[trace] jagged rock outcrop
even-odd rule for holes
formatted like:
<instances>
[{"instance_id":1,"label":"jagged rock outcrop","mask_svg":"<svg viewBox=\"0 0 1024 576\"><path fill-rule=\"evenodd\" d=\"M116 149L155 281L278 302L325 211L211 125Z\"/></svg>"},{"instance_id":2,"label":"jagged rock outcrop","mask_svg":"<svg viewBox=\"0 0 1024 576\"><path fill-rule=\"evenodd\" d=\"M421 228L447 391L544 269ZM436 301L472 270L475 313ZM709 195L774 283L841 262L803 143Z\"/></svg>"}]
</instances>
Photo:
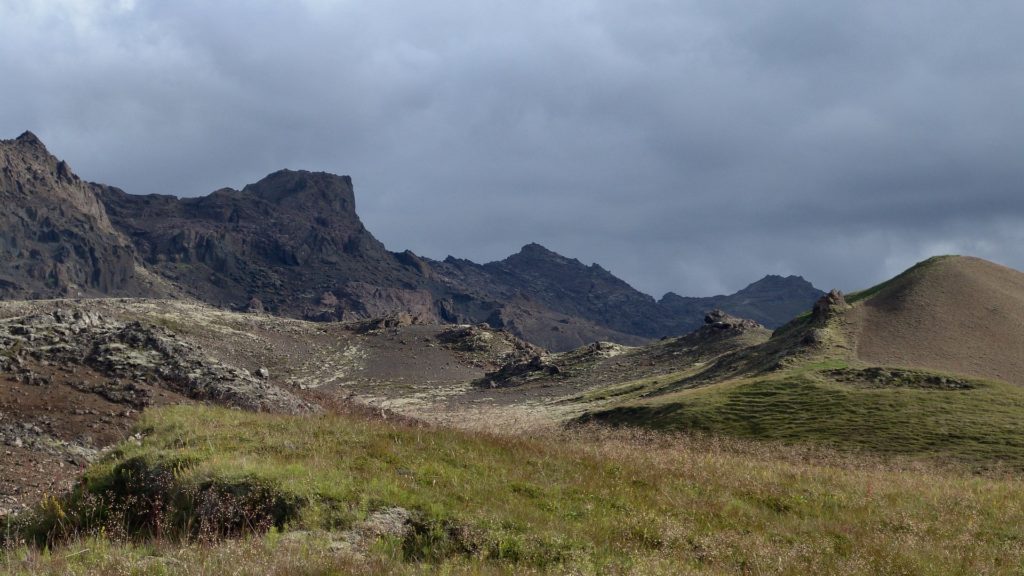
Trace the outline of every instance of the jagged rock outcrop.
<instances>
[{"instance_id":1,"label":"jagged rock outcrop","mask_svg":"<svg viewBox=\"0 0 1024 576\"><path fill-rule=\"evenodd\" d=\"M849 308L841 291L834 289L816 301L808 321L801 344L815 347L825 346L829 341L829 324L831 320L839 316Z\"/></svg>"},{"instance_id":2,"label":"jagged rock outcrop","mask_svg":"<svg viewBox=\"0 0 1024 576\"><path fill-rule=\"evenodd\" d=\"M113 222L131 238L145 264L180 285L183 290L204 301L238 307L251 298L257 298L269 312L301 317L309 312L325 319L349 319L422 306L428 315L433 302L429 296L415 302L397 287L417 284L417 273L401 262L367 231L356 214L351 178L323 173L282 170L240 190L222 189L204 197L190 198L154 195L134 196L115 189L106 189L102 197Z\"/></svg>"},{"instance_id":3,"label":"jagged rock outcrop","mask_svg":"<svg viewBox=\"0 0 1024 576\"><path fill-rule=\"evenodd\" d=\"M115 229L98 197L103 187L80 180L65 162L54 157L34 134L26 132L14 140L0 140L0 202L5 207L0 213L0 298L39 298L68 296L127 295L143 293L143 288L135 277L135 254L131 243Z\"/></svg>"},{"instance_id":4,"label":"jagged rock outcrop","mask_svg":"<svg viewBox=\"0 0 1024 576\"><path fill-rule=\"evenodd\" d=\"M824 323L829 319L838 315L849 307L842 292L836 289L832 290L817 300L812 310L812 318L819 323Z\"/></svg>"},{"instance_id":5,"label":"jagged rock outcrop","mask_svg":"<svg viewBox=\"0 0 1024 576\"><path fill-rule=\"evenodd\" d=\"M764 326L753 320L735 317L719 309L714 309L705 316L704 321L704 325L699 330L714 334L715 333L731 332L736 333L744 332L748 330L759 329L764 329Z\"/></svg>"}]
</instances>

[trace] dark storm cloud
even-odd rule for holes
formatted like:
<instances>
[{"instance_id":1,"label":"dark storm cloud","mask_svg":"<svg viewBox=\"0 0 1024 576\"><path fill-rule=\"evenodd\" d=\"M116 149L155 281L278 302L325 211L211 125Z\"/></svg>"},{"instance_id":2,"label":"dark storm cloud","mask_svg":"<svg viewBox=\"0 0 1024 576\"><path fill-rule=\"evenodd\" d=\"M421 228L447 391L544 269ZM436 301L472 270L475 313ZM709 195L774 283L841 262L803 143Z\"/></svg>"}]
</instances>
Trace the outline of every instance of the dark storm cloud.
<instances>
[{"instance_id":1,"label":"dark storm cloud","mask_svg":"<svg viewBox=\"0 0 1024 576\"><path fill-rule=\"evenodd\" d=\"M451 254L480 261L501 258L531 240L609 269L646 291L698 294L735 290L766 273L802 274L822 287L856 288L873 283L935 253L971 253L1024 269L1024 162L1024 52L1018 49L1024 6L1017 2L769 2L563 1L414 2L406 1L206 2L86 1L0 2L0 73L5 85L0 127L6 138L30 128L83 176L140 193L202 194L223 186L239 187L283 166L352 174L359 208L368 227L392 249L408 248L436 259Z\"/></svg>"}]
</instances>

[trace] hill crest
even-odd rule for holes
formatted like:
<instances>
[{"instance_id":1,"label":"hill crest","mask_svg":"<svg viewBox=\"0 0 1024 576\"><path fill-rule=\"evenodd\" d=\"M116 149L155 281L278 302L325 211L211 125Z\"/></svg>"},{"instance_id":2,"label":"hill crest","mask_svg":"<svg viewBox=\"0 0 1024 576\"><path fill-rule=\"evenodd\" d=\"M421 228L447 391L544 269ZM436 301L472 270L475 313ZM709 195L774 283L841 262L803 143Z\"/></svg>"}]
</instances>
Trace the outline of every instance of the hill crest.
<instances>
[{"instance_id":1,"label":"hill crest","mask_svg":"<svg viewBox=\"0 0 1024 576\"><path fill-rule=\"evenodd\" d=\"M889 281L869 290L865 296L851 295L856 305L847 313L848 332L855 343L856 357L864 362L913 368L930 368L960 374L994 379L1024 385L1024 273L976 257L958 256L942 256L924 261Z\"/></svg>"}]
</instances>

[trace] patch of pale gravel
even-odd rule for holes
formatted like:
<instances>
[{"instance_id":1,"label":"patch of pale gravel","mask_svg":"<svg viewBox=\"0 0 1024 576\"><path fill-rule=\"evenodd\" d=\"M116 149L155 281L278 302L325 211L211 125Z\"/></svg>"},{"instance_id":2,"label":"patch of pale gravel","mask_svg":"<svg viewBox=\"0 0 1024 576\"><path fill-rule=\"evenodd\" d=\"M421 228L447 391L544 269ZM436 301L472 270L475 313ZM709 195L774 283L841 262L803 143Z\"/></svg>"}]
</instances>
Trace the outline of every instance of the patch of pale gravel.
<instances>
[{"instance_id":1,"label":"patch of pale gravel","mask_svg":"<svg viewBox=\"0 0 1024 576\"><path fill-rule=\"evenodd\" d=\"M300 389L314 389L329 385L344 386L349 383L351 375L362 368L364 362L368 356L367 352L357 345L349 344L338 352L324 351L318 348L317 353L303 363L299 368L294 370L289 382Z\"/></svg>"}]
</instances>

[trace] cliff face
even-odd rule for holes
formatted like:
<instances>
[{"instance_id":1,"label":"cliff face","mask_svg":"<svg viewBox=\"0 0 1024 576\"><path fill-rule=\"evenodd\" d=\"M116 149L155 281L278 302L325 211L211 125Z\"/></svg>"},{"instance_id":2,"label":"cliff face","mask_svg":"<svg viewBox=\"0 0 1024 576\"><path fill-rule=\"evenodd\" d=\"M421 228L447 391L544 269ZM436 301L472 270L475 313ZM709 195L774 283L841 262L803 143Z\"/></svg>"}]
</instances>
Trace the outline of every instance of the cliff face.
<instances>
[{"instance_id":1,"label":"cliff face","mask_svg":"<svg viewBox=\"0 0 1024 576\"><path fill-rule=\"evenodd\" d=\"M196 199L161 195L140 196L78 179L66 164L52 156L34 135L27 133L15 140L0 142L0 193L6 205L0 235L0 298L68 296L186 294L217 306L256 310L320 321L355 320L396 314L413 323L486 323L557 351L601 340L637 345L652 338L682 334L700 326L706 312L716 307L775 327L809 307L821 293L800 278L769 277L732 296L685 298L670 294L658 302L597 265L588 266L532 243L503 261L479 264L450 257L439 263L408 252L390 253L363 225L356 212L353 184L348 176L283 169L239 190L225 188ZM154 277L163 285L157 294L152 285Z\"/></svg>"},{"instance_id":2,"label":"cliff face","mask_svg":"<svg viewBox=\"0 0 1024 576\"><path fill-rule=\"evenodd\" d=\"M4 207L0 217L0 298L39 298L103 294L122 295L137 294L144 291L135 279L135 254L131 243L112 226L98 195L103 187L80 180L66 163L54 157L34 134L27 132L13 140L0 140L0 200Z\"/></svg>"},{"instance_id":3,"label":"cliff face","mask_svg":"<svg viewBox=\"0 0 1024 576\"><path fill-rule=\"evenodd\" d=\"M269 312L326 320L350 319L401 311L430 322L438 319L433 297L425 287L425 273L410 259L388 252L363 225L356 214L351 178L323 173L282 170L240 190L224 188L204 197L180 199L172 196L136 196L109 188L102 197L113 222L131 238L145 264L197 298L223 306L241 306L254 298Z\"/></svg>"}]
</instances>

